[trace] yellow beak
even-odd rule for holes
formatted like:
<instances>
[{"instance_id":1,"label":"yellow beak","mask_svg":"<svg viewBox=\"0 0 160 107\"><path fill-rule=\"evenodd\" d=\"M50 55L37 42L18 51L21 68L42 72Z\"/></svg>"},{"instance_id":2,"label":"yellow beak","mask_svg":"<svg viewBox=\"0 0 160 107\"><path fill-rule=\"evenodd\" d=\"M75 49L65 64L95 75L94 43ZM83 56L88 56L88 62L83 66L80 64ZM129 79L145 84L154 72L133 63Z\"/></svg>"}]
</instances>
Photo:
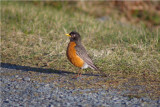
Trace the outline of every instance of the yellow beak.
<instances>
[{"instance_id":1,"label":"yellow beak","mask_svg":"<svg viewBox=\"0 0 160 107\"><path fill-rule=\"evenodd\" d=\"M71 35L67 34L65 35L71 37Z\"/></svg>"}]
</instances>

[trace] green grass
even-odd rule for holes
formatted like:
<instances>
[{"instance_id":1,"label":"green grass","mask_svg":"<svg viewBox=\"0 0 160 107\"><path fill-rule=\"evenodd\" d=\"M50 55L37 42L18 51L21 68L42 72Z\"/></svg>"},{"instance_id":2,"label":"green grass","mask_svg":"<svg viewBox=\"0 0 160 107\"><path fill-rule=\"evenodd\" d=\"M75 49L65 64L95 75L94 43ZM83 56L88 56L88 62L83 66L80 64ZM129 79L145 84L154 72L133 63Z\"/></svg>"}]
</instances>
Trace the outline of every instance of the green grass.
<instances>
[{"instance_id":1,"label":"green grass","mask_svg":"<svg viewBox=\"0 0 160 107\"><path fill-rule=\"evenodd\" d=\"M88 51L89 54L95 63L102 71L111 76L113 80L117 80L122 77L126 79L127 78L135 77L139 80L147 80L142 83L146 85L151 89L156 89L160 86L157 85L160 81L160 29L150 30L146 28L133 26L129 25L121 24L117 21L113 20L109 20L104 22L99 21L93 17L87 15L87 14L65 7L58 8L54 8L50 6L36 5L31 4L33 3L21 2L1 2L1 24L0 22L1 29L1 55L2 57L1 62L34 67L43 67L55 69L60 70L65 70L75 72L75 67L68 61L65 53L69 40L65 33L68 33L74 30L80 33L82 37L82 41ZM88 68L87 72L95 72ZM153 88L150 87L156 86Z\"/></svg>"}]
</instances>

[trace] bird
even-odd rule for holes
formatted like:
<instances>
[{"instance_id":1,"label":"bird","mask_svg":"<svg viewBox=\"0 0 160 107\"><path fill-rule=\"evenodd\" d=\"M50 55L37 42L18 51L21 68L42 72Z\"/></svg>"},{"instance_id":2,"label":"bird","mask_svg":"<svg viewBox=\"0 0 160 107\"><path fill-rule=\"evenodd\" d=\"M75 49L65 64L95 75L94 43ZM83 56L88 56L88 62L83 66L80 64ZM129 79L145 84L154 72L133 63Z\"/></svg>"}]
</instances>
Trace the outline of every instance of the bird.
<instances>
[{"instance_id":1,"label":"bird","mask_svg":"<svg viewBox=\"0 0 160 107\"><path fill-rule=\"evenodd\" d=\"M75 66L81 69L85 69L89 67L90 68L97 71L100 71L94 64L93 62L87 53L86 49L84 47L81 42L81 37L79 33L75 31L73 31L68 34L65 35L68 36L69 36L70 42L69 41L66 53L68 60ZM76 78L81 77L81 73L82 74L79 70L77 77L76 75Z\"/></svg>"}]
</instances>

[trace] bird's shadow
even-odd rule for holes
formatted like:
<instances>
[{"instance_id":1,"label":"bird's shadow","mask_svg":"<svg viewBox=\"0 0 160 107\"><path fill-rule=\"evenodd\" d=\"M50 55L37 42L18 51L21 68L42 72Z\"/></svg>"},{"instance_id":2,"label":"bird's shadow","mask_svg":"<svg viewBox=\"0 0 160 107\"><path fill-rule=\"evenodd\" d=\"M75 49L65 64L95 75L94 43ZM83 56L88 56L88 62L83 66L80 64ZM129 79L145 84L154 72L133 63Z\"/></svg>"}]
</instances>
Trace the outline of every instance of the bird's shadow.
<instances>
[{"instance_id":1,"label":"bird's shadow","mask_svg":"<svg viewBox=\"0 0 160 107\"><path fill-rule=\"evenodd\" d=\"M27 66L18 65L14 64L6 63L1 63L1 67L3 68L12 69L24 71L28 72L29 71L39 72L42 73L46 73L50 74L51 73L63 75L64 74L76 74L78 73L68 72L70 71L59 70L47 68L39 68ZM100 75L92 74L83 74L81 75L94 76L98 76Z\"/></svg>"}]
</instances>

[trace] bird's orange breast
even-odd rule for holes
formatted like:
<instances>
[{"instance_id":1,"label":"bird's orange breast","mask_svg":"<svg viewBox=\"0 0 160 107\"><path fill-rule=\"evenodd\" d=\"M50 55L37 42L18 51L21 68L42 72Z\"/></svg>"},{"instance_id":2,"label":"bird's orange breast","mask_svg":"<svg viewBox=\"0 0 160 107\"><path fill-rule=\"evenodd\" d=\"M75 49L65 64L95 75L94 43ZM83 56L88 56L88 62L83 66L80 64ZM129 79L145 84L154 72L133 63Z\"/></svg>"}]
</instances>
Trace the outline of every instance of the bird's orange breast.
<instances>
[{"instance_id":1,"label":"bird's orange breast","mask_svg":"<svg viewBox=\"0 0 160 107\"><path fill-rule=\"evenodd\" d=\"M68 45L67 52L67 56L70 62L77 67L83 67L84 63L84 61L76 54L76 50L75 49L76 43L74 42L70 42Z\"/></svg>"}]
</instances>

